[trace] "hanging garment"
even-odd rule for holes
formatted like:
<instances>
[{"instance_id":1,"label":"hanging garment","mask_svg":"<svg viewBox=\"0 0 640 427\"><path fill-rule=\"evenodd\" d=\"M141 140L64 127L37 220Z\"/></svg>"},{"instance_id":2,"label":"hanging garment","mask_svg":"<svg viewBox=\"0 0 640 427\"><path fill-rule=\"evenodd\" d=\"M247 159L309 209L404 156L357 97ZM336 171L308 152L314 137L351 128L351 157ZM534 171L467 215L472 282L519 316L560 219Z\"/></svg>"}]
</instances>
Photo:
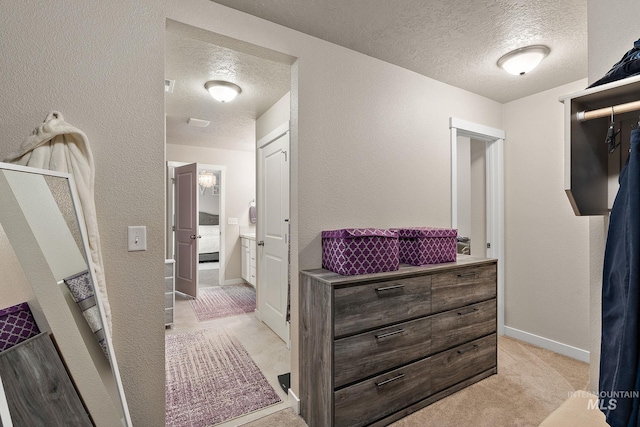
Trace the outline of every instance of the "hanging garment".
<instances>
[{"instance_id":1,"label":"hanging garment","mask_svg":"<svg viewBox=\"0 0 640 427\"><path fill-rule=\"evenodd\" d=\"M94 186L95 174L93 158L86 135L78 129L65 122L60 112L52 111L47 117L43 124L39 125L23 143L18 150L7 157L4 161L21 165L67 173L73 176L77 188L80 208L87 228L88 242L95 275L97 281L96 292L100 296L109 332L111 328L111 313L107 294L98 228L94 196Z\"/></svg>"},{"instance_id":2,"label":"hanging garment","mask_svg":"<svg viewBox=\"0 0 640 427\"><path fill-rule=\"evenodd\" d=\"M631 148L628 160L619 177L620 186L611 213L605 252L602 297L602 333L599 389L600 393L600 408L604 413L609 424L614 427L629 427L638 425L640 420L639 408L640 376L638 335L640 328L640 129L634 129L631 134Z\"/></svg>"}]
</instances>

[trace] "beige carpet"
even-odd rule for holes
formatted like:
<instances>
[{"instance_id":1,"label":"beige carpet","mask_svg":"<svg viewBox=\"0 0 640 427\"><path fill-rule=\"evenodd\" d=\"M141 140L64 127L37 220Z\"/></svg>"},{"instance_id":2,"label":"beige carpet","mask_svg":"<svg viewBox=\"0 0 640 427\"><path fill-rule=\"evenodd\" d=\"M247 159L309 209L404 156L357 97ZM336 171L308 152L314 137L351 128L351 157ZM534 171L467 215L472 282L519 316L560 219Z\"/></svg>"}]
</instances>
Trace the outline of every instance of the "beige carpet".
<instances>
[{"instance_id":1,"label":"beige carpet","mask_svg":"<svg viewBox=\"0 0 640 427\"><path fill-rule=\"evenodd\" d=\"M589 370L588 364L506 337L499 337L498 366L498 374L488 378L431 405L392 424L393 427L520 427L537 426L569 397L570 392L581 389L587 389ZM287 409L248 424L245 427L304 427L307 423Z\"/></svg>"}]
</instances>

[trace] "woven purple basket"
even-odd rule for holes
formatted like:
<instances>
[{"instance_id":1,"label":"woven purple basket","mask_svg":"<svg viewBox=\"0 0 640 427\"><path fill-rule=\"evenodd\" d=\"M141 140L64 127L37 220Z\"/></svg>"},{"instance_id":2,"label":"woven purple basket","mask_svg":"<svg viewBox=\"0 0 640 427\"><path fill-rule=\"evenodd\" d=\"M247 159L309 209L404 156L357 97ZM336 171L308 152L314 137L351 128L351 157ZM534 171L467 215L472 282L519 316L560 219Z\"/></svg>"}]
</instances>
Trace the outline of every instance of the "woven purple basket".
<instances>
[{"instance_id":1,"label":"woven purple basket","mask_svg":"<svg viewBox=\"0 0 640 427\"><path fill-rule=\"evenodd\" d=\"M28 303L25 302L20 304L6 308L0 310L0 352L12 347L19 343L24 341L36 335L40 332L30 310Z\"/></svg>"},{"instance_id":2,"label":"woven purple basket","mask_svg":"<svg viewBox=\"0 0 640 427\"><path fill-rule=\"evenodd\" d=\"M456 261L457 237L457 230L455 229L424 227L417 227L413 228L404 228L394 229L399 234L399 256L400 262L412 265L419 265L443 263Z\"/></svg>"},{"instance_id":3,"label":"woven purple basket","mask_svg":"<svg viewBox=\"0 0 640 427\"><path fill-rule=\"evenodd\" d=\"M374 273L397 270L399 266L398 249L398 235L396 231L372 228L350 228L322 232L322 267L342 275L353 275Z\"/></svg>"}]
</instances>

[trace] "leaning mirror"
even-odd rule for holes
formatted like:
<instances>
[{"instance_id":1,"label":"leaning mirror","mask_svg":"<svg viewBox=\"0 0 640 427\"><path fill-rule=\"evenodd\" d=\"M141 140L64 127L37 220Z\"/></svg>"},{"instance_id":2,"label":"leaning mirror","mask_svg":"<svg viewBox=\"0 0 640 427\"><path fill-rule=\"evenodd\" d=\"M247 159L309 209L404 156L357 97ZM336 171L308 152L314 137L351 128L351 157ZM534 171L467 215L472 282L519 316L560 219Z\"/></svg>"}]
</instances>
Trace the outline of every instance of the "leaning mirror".
<instances>
[{"instance_id":1,"label":"leaning mirror","mask_svg":"<svg viewBox=\"0 0 640 427\"><path fill-rule=\"evenodd\" d=\"M8 164L0 163L0 312L0 385L0 426L25 425L132 426L115 356L100 299L93 289L95 280L88 250L86 228L79 207L73 177L67 174ZM33 399L42 399L38 404Z\"/></svg>"}]
</instances>

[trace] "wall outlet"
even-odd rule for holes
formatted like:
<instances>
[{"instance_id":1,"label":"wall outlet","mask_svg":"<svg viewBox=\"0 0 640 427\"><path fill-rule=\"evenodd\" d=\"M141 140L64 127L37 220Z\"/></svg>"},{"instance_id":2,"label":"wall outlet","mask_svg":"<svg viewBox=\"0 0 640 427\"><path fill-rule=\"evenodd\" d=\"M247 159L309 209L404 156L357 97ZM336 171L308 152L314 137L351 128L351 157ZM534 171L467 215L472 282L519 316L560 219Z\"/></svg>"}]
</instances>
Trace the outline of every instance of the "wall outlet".
<instances>
[{"instance_id":1,"label":"wall outlet","mask_svg":"<svg viewBox=\"0 0 640 427\"><path fill-rule=\"evenodd\" d=\"M146 226L128 226L128 251L147 251L146 242Z\"/></svg>"},{"instance_id":2,"label":"wall outlet","mask_svg":"<svg viewBox=\"0 0 640 427\"><path fill-rule=\"evenodd\" d=\"M238 225L238 218L228 218L228 225Z\"/></svg>"}]
</instances>

